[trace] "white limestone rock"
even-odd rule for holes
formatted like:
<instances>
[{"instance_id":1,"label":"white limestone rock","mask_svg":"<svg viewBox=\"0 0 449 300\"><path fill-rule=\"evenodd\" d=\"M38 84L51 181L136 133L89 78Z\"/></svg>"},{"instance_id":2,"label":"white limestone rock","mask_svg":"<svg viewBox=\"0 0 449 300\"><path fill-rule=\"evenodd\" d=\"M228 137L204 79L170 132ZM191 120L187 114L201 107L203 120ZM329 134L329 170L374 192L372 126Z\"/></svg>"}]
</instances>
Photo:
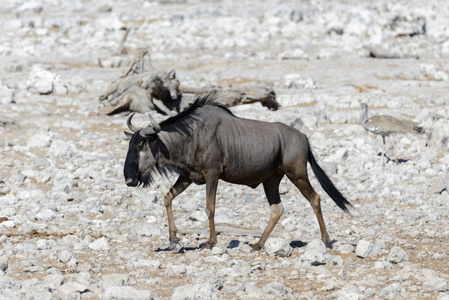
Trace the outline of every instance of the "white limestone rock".
<instances>
[{"instance_id":1,"label":"white limestone rock","mask_svg":"<svg viewBox=\"0 0 449 300\"><path fill-rule=\"evenodd\" d=\"M31 70L29 78L27 83L29 87L35 90L40 94L45 95L53 93L54 83L57 75L51 72L44 69L38 65L34 65Z\"/></svg>"},{"instance_id":2,"label":"white limestone rock","mask_svg":"<svg viewBox=\"0 0 449 300\"><path fill-rule=\"evenodd\" d=\"M434 278L430 280L424 282L422 286L424 292L446 292L449 290L449 286L446 279L441 278Z\"/></svg>"},{"instance_id":3,"label":"white limestone rock","mask_svg":"<svg viewBox=\"0 0 449 300\"><path fill-rule=\"evenodd\" d=\"M9 265L9 260L7 256L6 255L2 255L1 257L0 255L0 270L4 272L8 269Z\"/></svg>"},{"instance_id":4,"label":"white limestone rock","mask_svg":"<svg viewBox=\"0 0 449 300\"><path fill-rule=\"evenodd\" d=\"M112 274L107 274L103 276L102 285L105 290L109 287L117 287L124 286L128 285L129 279L129 274L119 274L116 273Z\"/></svg>"},{"instance_id":5,"label":"white limestone rock","mask_svg":"<svg viewBox=\"0 0 449 300\"><path fill-rule=\"evenodd\" d=\"M365 258L370 258L378 256L380 254L381 248L380 246L371 242L364 240L360 240L357 244L356 250L356 254L358 257Z\"/></svg>"},{"instance_id":6,"label":"white limestone rock","mask_svg":"<svg viewBox=\"0 0 449 300\"><path fill-rule=\"evenodd\" d=\"M403 262L408 261L408 256L406 252L400 247L398 246L394 246L391 250L387 258L389 262L397 264Z\"/></svg>"},{"instance_id":7,"label":"white limestone rock","mask_svg":"<svg viewBox=\"0 0 449 300\"><path fill-rule=\"evenodd\" d=\"M158 225L150 223L142 222L136 225L133 230L135 234L143 236L147 236L151 237L152 236L161 236L162 234L162 230Z\"/></svg>"},{"instance_id":8,"label":"white limestone rock","mask_svg":"<svg viewBox=\"0 0 449 300\"><path fill-rule=\"evenodd\" d=\"M76 263L78 259L76 253L66 248L64 248L57 250L57 252L58 260L63 263L70 263L68 262Z\"/></svg>"},{"instance_id":9,"label":"white limestone rock","mask_svg":"<svg viewBox=\"0 0 449 300\"><path fill-rule=\"evenodd\" d=\"M285 297L291 293L291 290L283 284L279 282L271 282L262 287L262 291L267 294L270 295L272 295L279 299Z\"/></svg>"},{"instance_id":10,"label":"white limestone rock","mask_svg":"<svg viewBox=\"0 0 449 300\"><path fill-rule=\"evenodd\" d=\"M439 176L432 181L429 192L431 194L439 194L444 191L448 191L449 189L449 178L448 178L444 176Z\"/></svg>"},{"instance_id":11,"label":"white limestone rock","mask_svg":"<svg viewBox=\"0 0 449 300\"><path fill-rule=\"evenodd\" d=\"M287 257L291 255L292 251L289 241L285 239L279 238L269 237L271 238L268 238L264 246L264 248L269 256L274 256Z\"/></svg>"},{"instance_id":12,"label":"white limestone rock","mask_svg":"<svg viewBox=\"0 0 449 300\"><path fill-rule=\"evenodd\" d=\"M305 250L307 251L301 255L300 258L302 262L307 263L313 266L316 266L326 264L326 260L324 254L322 253L309 250Z\"/></svg>"},{"instance_id":13,"label":"white limestone rock","mask_svg":"<svg viewBox=\"0 0 449 300\"><path fill-rule=\"evenodd\" d=\"M41 149L46 148L50 146L53 139L54 133L53 135L50 131L46 131L40 130L29 138L27 144L28 147L31 148Z\"/></svg>"},{"instance_id":14,"label":"white limestone rock","mask_svg":"<svg viewBox=\"0 0 449 300\"><path fill-rule=\"evenodd\" d=\"M102 237L92 242L88 245L89 249L96 251L108 251L110 248L110 246L107 238L106 237Z\"/></svg>"},{"instance_id":15,"label":"white limestone rock","mask_svg":"<svg viewBox=\"0 0 449 300\"><path fill-rule=\"evenodd\" d=\"M199 284L193 285L187 284L189 285L178 286L174 291L171 298L173 300L195 299L202 300L211 299L217 296L212 285L208 284Z\"/></svg>"},{"instance_id":16,"label":"white limestone rock","mask_svg":"<svg viewBox=\"0 0 449 300\"><path fill-rule=\"evenodd\" d=\"M110 286L105 289L101 299L110 300L132 300L137 299L148 300L157 299L159 298L157 294L149 290L144 290L138 289L128 286Z\"/></svg>"},{"instance_id":17,"label":"white limestone rock","mask_svg":"<svg viewBox=\"0 0 449 300\"><path fill-rule=\"evenodd\" d=\"M1 80L0 81L0 104L9 104L13 102L15 93L14 90L5 85L2 85Z\"/></svg>"},{"instance_id":18,"label":"white limestone rock","mask_svg":"<svg viewBox=\"0 0 449 300\"><path fill-rule=\"evenodd\" d=\"M50 157L62 159L71 158L77 155L78 151L76 145L72 142L66 140L56 139L54 140L53 140L47 152L47 153Z\"/></svg>"}]
</instances>

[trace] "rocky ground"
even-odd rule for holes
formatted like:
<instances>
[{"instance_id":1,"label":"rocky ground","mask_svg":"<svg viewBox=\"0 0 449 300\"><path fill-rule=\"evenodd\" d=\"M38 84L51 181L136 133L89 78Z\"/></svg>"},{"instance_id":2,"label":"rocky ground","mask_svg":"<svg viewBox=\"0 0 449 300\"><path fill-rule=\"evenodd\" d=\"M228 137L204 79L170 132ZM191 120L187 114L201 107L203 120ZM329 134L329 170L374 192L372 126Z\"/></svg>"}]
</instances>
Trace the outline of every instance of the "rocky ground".
<instances>
[{"instance_id":1,"label":"rocky ground","mask_svg":"<svg viewBox=\"0 0 449 300\"><path fill-rule=\"evenodd\" d=\"M398 2L388 1L307 1L215 1L206 3L193 1L31 1L9 0L0 3L0 135L0 299L324 299L449 299L448 228L449 200L448 106L449 4L443 1ZM168 252L168 232L163 197L177 177L159 178L151 188L127 188L122 171L128 143L124 135L127 113L105 117L98 97L111 81L119 77L139 47L149 47L155 68L165 70L175 68L182 85L199 87L208 86L235 87L255 83L274 87L281 109L271 112L257 103L231 108L238 117L286 123L309 135L316 158L339 189L354 206L352 216L339 210L310 172L312 183L322 197L323 213L334 247L327 250L321 242L317 221L309 204L286 178L280 185L285 211L264 249L252 253L249 244L257 241L269 218L269 208L262 189L219 183L216 218L219 235L215 249L200 251L198 247L208 239L204 186L191 186L174 201L175 218L185 249ZM382 139L360 127L361 102L370 105L370 115L385 114L416 121L424 127L426 133L387 137L388 157L393 157L393 140L400 164L380 157ZM117 53L125 28L131 29L125 44L126 55ZM146 115L137 115L134 123L143 125L149 122ZM154 113L159 122L167 117Z\"/></svg>"}]
</instances>

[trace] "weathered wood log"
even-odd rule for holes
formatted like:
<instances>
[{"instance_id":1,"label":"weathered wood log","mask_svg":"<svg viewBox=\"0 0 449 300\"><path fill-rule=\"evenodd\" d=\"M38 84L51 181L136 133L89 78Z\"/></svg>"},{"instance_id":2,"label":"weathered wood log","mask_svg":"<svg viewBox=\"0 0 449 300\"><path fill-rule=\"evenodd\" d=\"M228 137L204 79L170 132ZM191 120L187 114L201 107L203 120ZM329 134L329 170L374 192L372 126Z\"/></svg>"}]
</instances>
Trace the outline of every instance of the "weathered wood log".
<instances>
[{"instance_id":1,"label":"weathered wood log","mask_svg":"<svg viewBox=\"0 0 449 300\"><path fill-rule=\"evenodd\" d=\"M175 69L168 72L155 70L152 64L148 49L146 48L139 48L133 62L129 65L124 74L115 81L110 84L105 93L98 98L102 101L107 100L105 108L106 114L110 115L127 110L135 112L146 113L153 110L165 115L167 113L154 103L154 99L161 100L164 105L170 110L180 111L181 94L179 90L179 82L177 79Z\"/></svg>"},{"instance_id":2,"label":"weathered wood log","mask_svg":"<svg viewBox=\"0 0 449 300\"><path fill-rule=\"evenodd\" d=\"M169 72L156 71L152 65L148 49L142 48L137 51L136 56L123 75L109 86L106 92L98 98L102 101L107 100L106 113L110 115L127 110L135 112L145 113L154 110L162 114L168 114L154 103L154 99L161 100L164 105L171 111L173 110L180 111L182 93L193 95L197 95L214 91L218 91L218 101L227 107L258 102L272 110L277 110L280 105L276 100L276 96L274 90L270 88L255 86L247 87L240 89L225 89L221 90L213 89L204 89L184 87L180 88L180 84L176 77L175 69ZM187 95L184 99L191 100Z\"/></svg>"},{"instance_id":3,"label":"weathered wood log","mask_svg":"<svg viewBox=\"0 0 449 300\"><path fill-rule=\"evenodd\" d=\"M123 78L128 76L140 74L151 71L156 71L156 70L152 64L151 59L148 48L139 48L133 61L128 67L124 74L119 78Z\"/></svg>"},{"instance_id":4,"label":"weathered wood log","mask_svg":"<svg viewBox=\"0 0 449 300\"><path fill-rule=\"evenodd\" d=\"M163 114L167 114L154 103L154 99L161 100L166 107L170 110L175 110L179 112L179 106L181 98L181 94L179 90L179 81L177 80L175 70L173 70L168 73L161 71L147 72L135 75L130 75L122 78L111 84L104 94L99 97L100 100L107 100L106 113L109 115L128 110L136 112L144 113L155 110Z\"/></svg>"},{"instance_id":5,"label":"weathered wood log","mask_svg":"<svg viewBox=\"0 0 449 300\"><path fill-rule=\"evenodd\" d=\"M230 107L242 104L248 104L252 103L259 102L264 106L269 108L271 110L276 110L281 106L276 100L276 96L274 90L270 88L257 86L246 87L239 89L206 89L186 87L181 86L180 90L182 94L195 94L197 95L207 93L214 91L218 91L218 101L224 105Z\"/></svg>"}]
</instances>

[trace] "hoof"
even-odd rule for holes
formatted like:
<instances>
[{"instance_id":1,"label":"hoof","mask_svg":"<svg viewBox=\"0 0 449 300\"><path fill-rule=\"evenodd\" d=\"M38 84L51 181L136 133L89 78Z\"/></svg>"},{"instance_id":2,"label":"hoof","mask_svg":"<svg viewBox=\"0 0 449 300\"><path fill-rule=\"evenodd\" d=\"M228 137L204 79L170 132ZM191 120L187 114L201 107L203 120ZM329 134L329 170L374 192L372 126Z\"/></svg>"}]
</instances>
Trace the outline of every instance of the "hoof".
<instances>
[{"instance_id":1,"label":"hoof","mask_svg":"<svg viewBox=\"0 0 449 300\"><path fill-rule=\"evenodd\" d=\"M323 243L325 244L326 248L331 249L333 249L333 244L337 241L335 240L329 240L326 242Z\"/></svg>"},{"instance_id":2,"label":"hoof","mask_svg":"<svg viewBox=\"0 0 449 300\"><path fill-rule=\"evenodd\" d=\"M263 247L264 246L257 244L253 244L255 245L251 245L252 249L252 251L260 251Z\"/></svg>"},{"instance_id":3,"label":"hoof","mask_svg":"<svg viewBox=\"0 0 449 300\"><path fill-rule=\"evenodd\" d=\"M184 244L180 242L170 242L169 250L174 250L178 251L184 248Z\"/></svg>"},{"instance_id":4,"label":"hoof","mask_svg":"<svg viewBox=\"0 0 449 300\"><path fill-rule=\"evenodd\" d=\"M210 250L214 247L215 244L214 243L206 242L206 244L205 242L201 248L201 250L207 249Z\"/></svg>"}]
</instances>

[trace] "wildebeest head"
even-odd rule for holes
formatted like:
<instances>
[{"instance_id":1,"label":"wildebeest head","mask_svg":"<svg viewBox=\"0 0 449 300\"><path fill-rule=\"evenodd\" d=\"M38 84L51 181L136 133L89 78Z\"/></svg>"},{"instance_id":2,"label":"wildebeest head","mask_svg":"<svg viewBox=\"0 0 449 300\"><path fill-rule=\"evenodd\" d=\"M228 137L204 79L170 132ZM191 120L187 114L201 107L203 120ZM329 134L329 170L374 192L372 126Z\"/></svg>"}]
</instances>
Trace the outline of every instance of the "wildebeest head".
<instances>
[{"instance_id":1,"label":"wildebeest head","mask_svg":"<svg viewBox=\"0 0 449 300\"><path fill-rule=\"evenodd\" d=\"M157 166L157 158L159 150L157 146L158 138L157 134L159 133L161 129L158 123L154 120L149 113L150 122L147 126L139 129L132 125L131 120L134 114L131 114L127 121L127 124L132 133L126 132L125 133L130 139L128 152L126 158L124 168L124 175L127 186L149 185L152 181L151 173Z\"/></svg>"}]
</instances>

